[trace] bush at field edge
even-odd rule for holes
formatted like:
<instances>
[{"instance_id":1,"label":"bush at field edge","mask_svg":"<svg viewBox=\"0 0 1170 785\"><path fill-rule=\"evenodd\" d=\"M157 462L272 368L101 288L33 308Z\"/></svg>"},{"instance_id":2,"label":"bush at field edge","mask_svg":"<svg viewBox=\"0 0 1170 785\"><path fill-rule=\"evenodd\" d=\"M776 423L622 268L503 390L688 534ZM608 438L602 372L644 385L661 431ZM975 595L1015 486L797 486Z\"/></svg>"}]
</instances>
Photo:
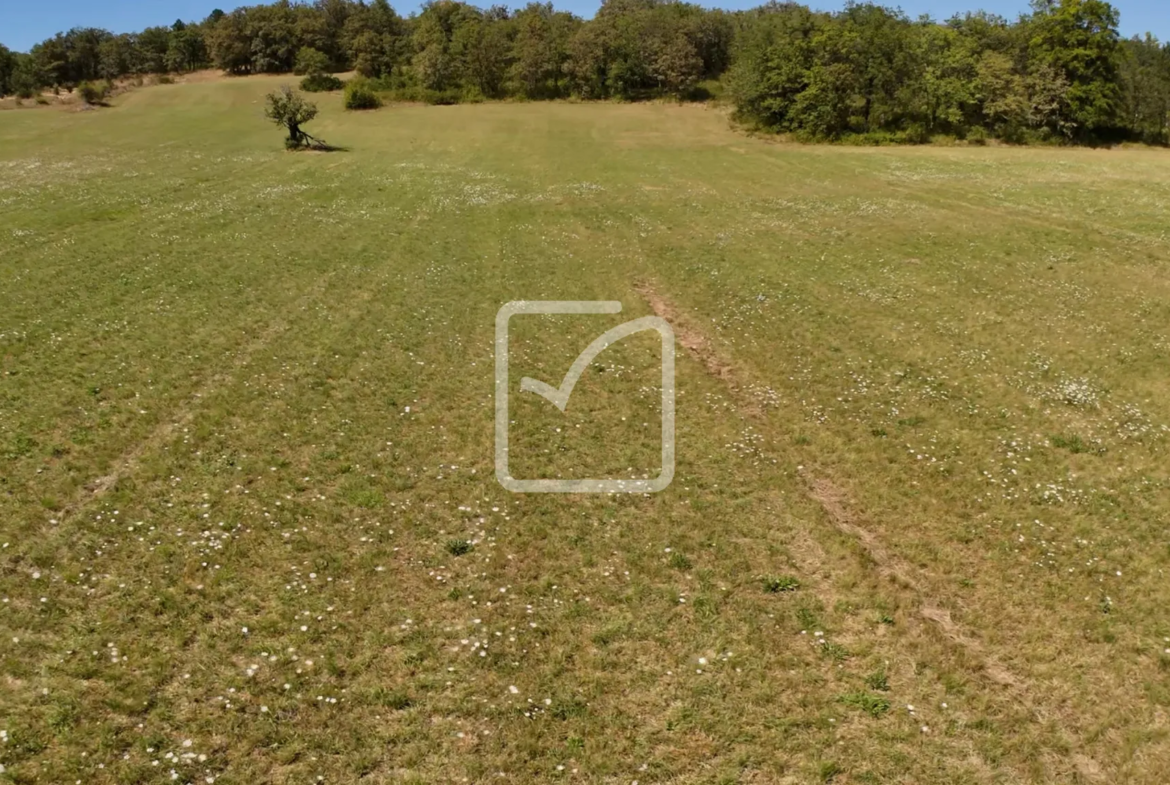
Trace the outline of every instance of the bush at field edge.
<instances>
[{"instance_id":1,"label":"bush at field edge","mask_svg":"<svg viewBox=\"0 0 1170 785\"><path fill-rule=\"evenodd\" d=\"M329 92L343 89L345 83L340 79L332 74L320 73L316 73L306 76L300 83L300 90L307 92Z\"/></svg>"},{"instance_id":2,"label":"bush at field edge","mask_svg":"<svg viewBox=\"0 0 1170 785\"><path fill-rule=\"evenodd\" d=\"M344 105L347 110L366 110L379 108L382 104L381 100L368 81L368 80L358 77L345 84L344 93Z\"/></svg>"}]
</instances>

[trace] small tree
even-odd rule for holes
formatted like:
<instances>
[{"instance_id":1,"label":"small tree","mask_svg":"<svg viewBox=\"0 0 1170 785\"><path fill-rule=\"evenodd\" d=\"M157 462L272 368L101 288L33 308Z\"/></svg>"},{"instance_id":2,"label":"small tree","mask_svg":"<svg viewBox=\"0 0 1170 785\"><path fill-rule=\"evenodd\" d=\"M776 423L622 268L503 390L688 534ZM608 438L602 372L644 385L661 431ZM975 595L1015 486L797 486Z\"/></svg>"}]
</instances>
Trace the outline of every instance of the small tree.
<instances>
[{"instance_id":1,"label":"small tree","mask_svg":"<svg viewBox=\"0 0 1170 785\"><path fill-rule=\"evenodd\" d=\"M314 145L322 146L324 143L302 130L301 126L316 117L318 110L316 105L306 100L286 85L278 91L270 93L266 96L267 105L265 109L265 116L276 124L287 128L288 134L285 145L289 150Z\"/></svg>"}]
</instances>

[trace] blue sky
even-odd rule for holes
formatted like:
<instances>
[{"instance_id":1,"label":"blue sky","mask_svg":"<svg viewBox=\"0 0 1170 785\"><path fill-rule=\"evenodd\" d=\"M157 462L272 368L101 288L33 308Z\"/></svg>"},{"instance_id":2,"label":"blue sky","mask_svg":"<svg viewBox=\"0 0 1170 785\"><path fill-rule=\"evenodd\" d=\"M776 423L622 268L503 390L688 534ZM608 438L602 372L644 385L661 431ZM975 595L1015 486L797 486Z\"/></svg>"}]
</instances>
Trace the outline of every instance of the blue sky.
<instances>
[{"instance_id":1,"label":"blue sky","mask_svg":"<svg viewBox=\"0 0 1170 785\"><path fill-rule=\"evenodd\" d=\"M25 0L3 0L4 9L0 12L0 42L12 49L25 52L35 43L73 26L94 26L121 32L136 31L148 26L172 23L177 17L189 21L203 19L216 5L216 0L59 0L42 3ZM926 13L938 18L946 18L957 12L980 8L1012 18L1028 8L1026 0L886 0L886 5L900 5L905 12L913 17ZM1163 41L1170 38L1170 7L1165 0L1112 0L1121 13L1121 33L1126 36L1151 31ZM554 0L555 6L588 17L594 13L599 4L598 0ZM700 4L735 9L753 7L761 3L757 0L705 0ZM814 7L831 10L840 8L843 3L823 0L804 0ZM403 15L416 8L415 0L390 1ZM228 10L241 4L219 0L218 7ZM485 0L481 5L490 5L492 0ZM522 5L521 0L516 0L512 5Z\"/></svg>"}]
</instances>

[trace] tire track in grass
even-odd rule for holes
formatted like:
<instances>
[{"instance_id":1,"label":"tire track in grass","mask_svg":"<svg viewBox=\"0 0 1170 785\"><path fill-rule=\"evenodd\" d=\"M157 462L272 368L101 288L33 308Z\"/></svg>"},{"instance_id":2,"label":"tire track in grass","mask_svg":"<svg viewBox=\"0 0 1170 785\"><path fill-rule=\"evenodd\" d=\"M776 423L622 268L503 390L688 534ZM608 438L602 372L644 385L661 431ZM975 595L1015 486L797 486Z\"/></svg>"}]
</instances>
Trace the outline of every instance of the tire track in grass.
<instances>
[{"instance_id":1,"label":"tire track in grass","mask_svg":"<svg viewBox=\"0 0 1170 785\"><path fill-rule=\"evenodd\" d=\"M857 542L882 576L901 586L917 601L926 594L911 575L913 568L887 550L878 538L851 509L852 504L846 492L831 480L802 470L801 476L807 486L807 494L820 505L836 528ZM974 657L986 678L1003 689L1037 721L1043 721L1048 712L1034 701L1035 687L1026 679L1014 673L957 623L952 619L949 609L922 599L917 605L917 613L954 646ZM1079 778L1089 782L1104 782L1105 778L1099 763L1087 754L1077 752L1068 759ZM1075 740L1066 739L1069 747L1076 748Z\"/></svg>"},{"instance_id":2,"label":"tire track in grass","mask_svg":"<svg viewBox=\"0 0 1170 785\"><path fill-rule=\"evenodd\" d=\"M833 529L858 546L872 566L866 566L904 595L918 617L939 634L950 647L979 665L979 674L1012 704L1020 708L1031 721L1041 723L1051 718L1051 709L1039 704L1035 696L1043 694L1031 680L1012 671L975 636L952 618L950 610L928 598L918 570L888 550L856 507L845 489L824 470L802 467L798 471L806 496L822 510ZM679 343L693 355L711 375L724 381L742 413L758 422L764 418L761 408L743 393L745 385L737 369L654 284L642 280L633 287L654 312L672 325ZM1086 753L1081 752L1053 765L1087 782L1107 782L1099 762ZM814 537L809 540L799 556L814 573L824 554ZM1071 750L1081 746L1081 740L1062 735L1062 744ZM986 769L988 763L973 752L979 768Z\"/></svg>"},{"instance_id":3,"label":"tire track in grass","mask_svg":"<svg viewBox=\"0 0 1170 785\"><path fill-rule=\"evenodd\" d=\"M925 598L926 593L914 567L889 551L860 515L844 489L823 471L801 468L798 473L804 485L804 494L821 509L833 529L859 547L869 562L863 569L874 572L903 595L917 617L938 633L950 648L978 665L978 672L1008 703L1017 707L1033 722L1043 722L1049 713L1032 699L1037 693L1035 686L1008 668L975 637L952 619L949 609ZM679 343L700 362L709 373L725 382L740 411L757 422L763 419L763 411L742 393L745 387L734 366L654 284L643 281L634 286L655 314L671 323ZM1079 778L1089 782L1104 782L1099 764L1088 755L1080 754L1070 760ZM812 549L802 548L796 557L815 573L821 549L814 538L809 538ZM1019 776L1012 764L1002 762L990 768ZM988 762L971 750L977 769L987 770ZM1069 748L1077 748L1076 740L1065 737L1064 742Z\"/></svg>"},{"instance_id":4,"label":"tire track in grass","mask_svg":"<svg viewBox=\"0 0 1170 785\"><path fill-rule=\"evenodd\" d=\"M144 456L163 448L194 421L202 401L233 379L236 373L247 366L251 358L293 327L289 320L277 317L238 352L228 368L206 377L187 398L186 402L180 404L165 416L146 437L133 444L115 460L110 471L83 484L77 491L72 501L63 508L58 516L58 526L63 526L90 504L99 500L122 480L130 476L136 471ZM310 290L295 300L290 310L298 313L322 295L335 275L335 270L330 270L319 277Z\"/></svg>"},{"instance_id":5,"label":"tire track in grass","mask_svg":"<svg viewBox=\"0 0 1170 785\"><path fill-rule=\"evenodd\" d=\"M881 574L917 597L921 597L924 593L912 576L910 566L889 552L871 530L860 524L844 491L831 480L802 471L801 476L806 483L808 495L817 502L837 529L857 542ZM918 608L919 615L937 628L948 640L977 656L988 678L999 685L1019 690L1025 686L1024 682L983 649L982 644L967 634L952 619L948 609L924 602Z\"/></svg>"},{"instance_id":6,"label":"tire track in grass","mask_svg":"<svg viewBox=\"0 0 1170 785\"><path fill-rule=\"evenodd\" d=\"M956 623L947 609L922 599L924 592L914 574L914 568L887 550L876 535L862 523L862 518L851 509L853 505L840 485L819 473L804 469L799 472L805 484L805 492L824 512L835 529L859 545L880 575L911 596L918 615L941 633L946 639L981 662L983 674L995 684L1010 689L1032 714L1037 713L1029 698L1026 681L1013 673ZM739 399L740 409L750 417L759 418L762 413L758 407L738 394L743 386L737 382L734 368L672 303L653 285L642 281L634 287L655 313L670 322L680 343L697 358L709 373L727 382L731 392Z\"/></svg>"}]
</instances>

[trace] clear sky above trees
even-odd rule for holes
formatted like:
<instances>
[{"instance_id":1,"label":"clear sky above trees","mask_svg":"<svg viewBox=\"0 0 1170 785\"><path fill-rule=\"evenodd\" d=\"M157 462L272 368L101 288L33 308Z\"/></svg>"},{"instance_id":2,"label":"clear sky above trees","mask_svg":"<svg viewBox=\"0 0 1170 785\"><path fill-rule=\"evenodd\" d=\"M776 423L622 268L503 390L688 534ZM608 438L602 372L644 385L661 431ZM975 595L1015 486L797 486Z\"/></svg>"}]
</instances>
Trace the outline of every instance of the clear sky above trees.
<instances>
[{"instance_id":1,"label":"clear sky above trees","mask_svg":"<svg viewBox=\"0 0 1170 785\"><path fill-rule=\"evenodd\" d=\"M18 51L27 51L33 44L71 27L90 26L121 32L140 30L149 26L169 24L177 19L200 21L216 6L227 12L244 3L210 0L106 0L100 3L89 0L58 0L52 3L11 2L0 15L0 43ZM946 18L955 13L982 9L1011 18L1028 9L1027 0L891 0L887 5L900 6L910 17L926 13L938 18ZM1120 32L1126 37L1151 31L1163 41L1170 39L1170 11L1165 0L1111 0L1121 14ZM584 17L591 17L599 5L598 0L556 0L554 6ZM760 0L715 0L700 3L705 6L733 9L750 8L760 4ZM420 6L415 0L402 0L391 3L400 14L407 15ZM806 3L815 9L838 10L844 1L819 0ZM521 6L526 3L517 0L508 6ZM491 5L493 0L484 0L483 6Z\"/></svg>"}]
</instances>

